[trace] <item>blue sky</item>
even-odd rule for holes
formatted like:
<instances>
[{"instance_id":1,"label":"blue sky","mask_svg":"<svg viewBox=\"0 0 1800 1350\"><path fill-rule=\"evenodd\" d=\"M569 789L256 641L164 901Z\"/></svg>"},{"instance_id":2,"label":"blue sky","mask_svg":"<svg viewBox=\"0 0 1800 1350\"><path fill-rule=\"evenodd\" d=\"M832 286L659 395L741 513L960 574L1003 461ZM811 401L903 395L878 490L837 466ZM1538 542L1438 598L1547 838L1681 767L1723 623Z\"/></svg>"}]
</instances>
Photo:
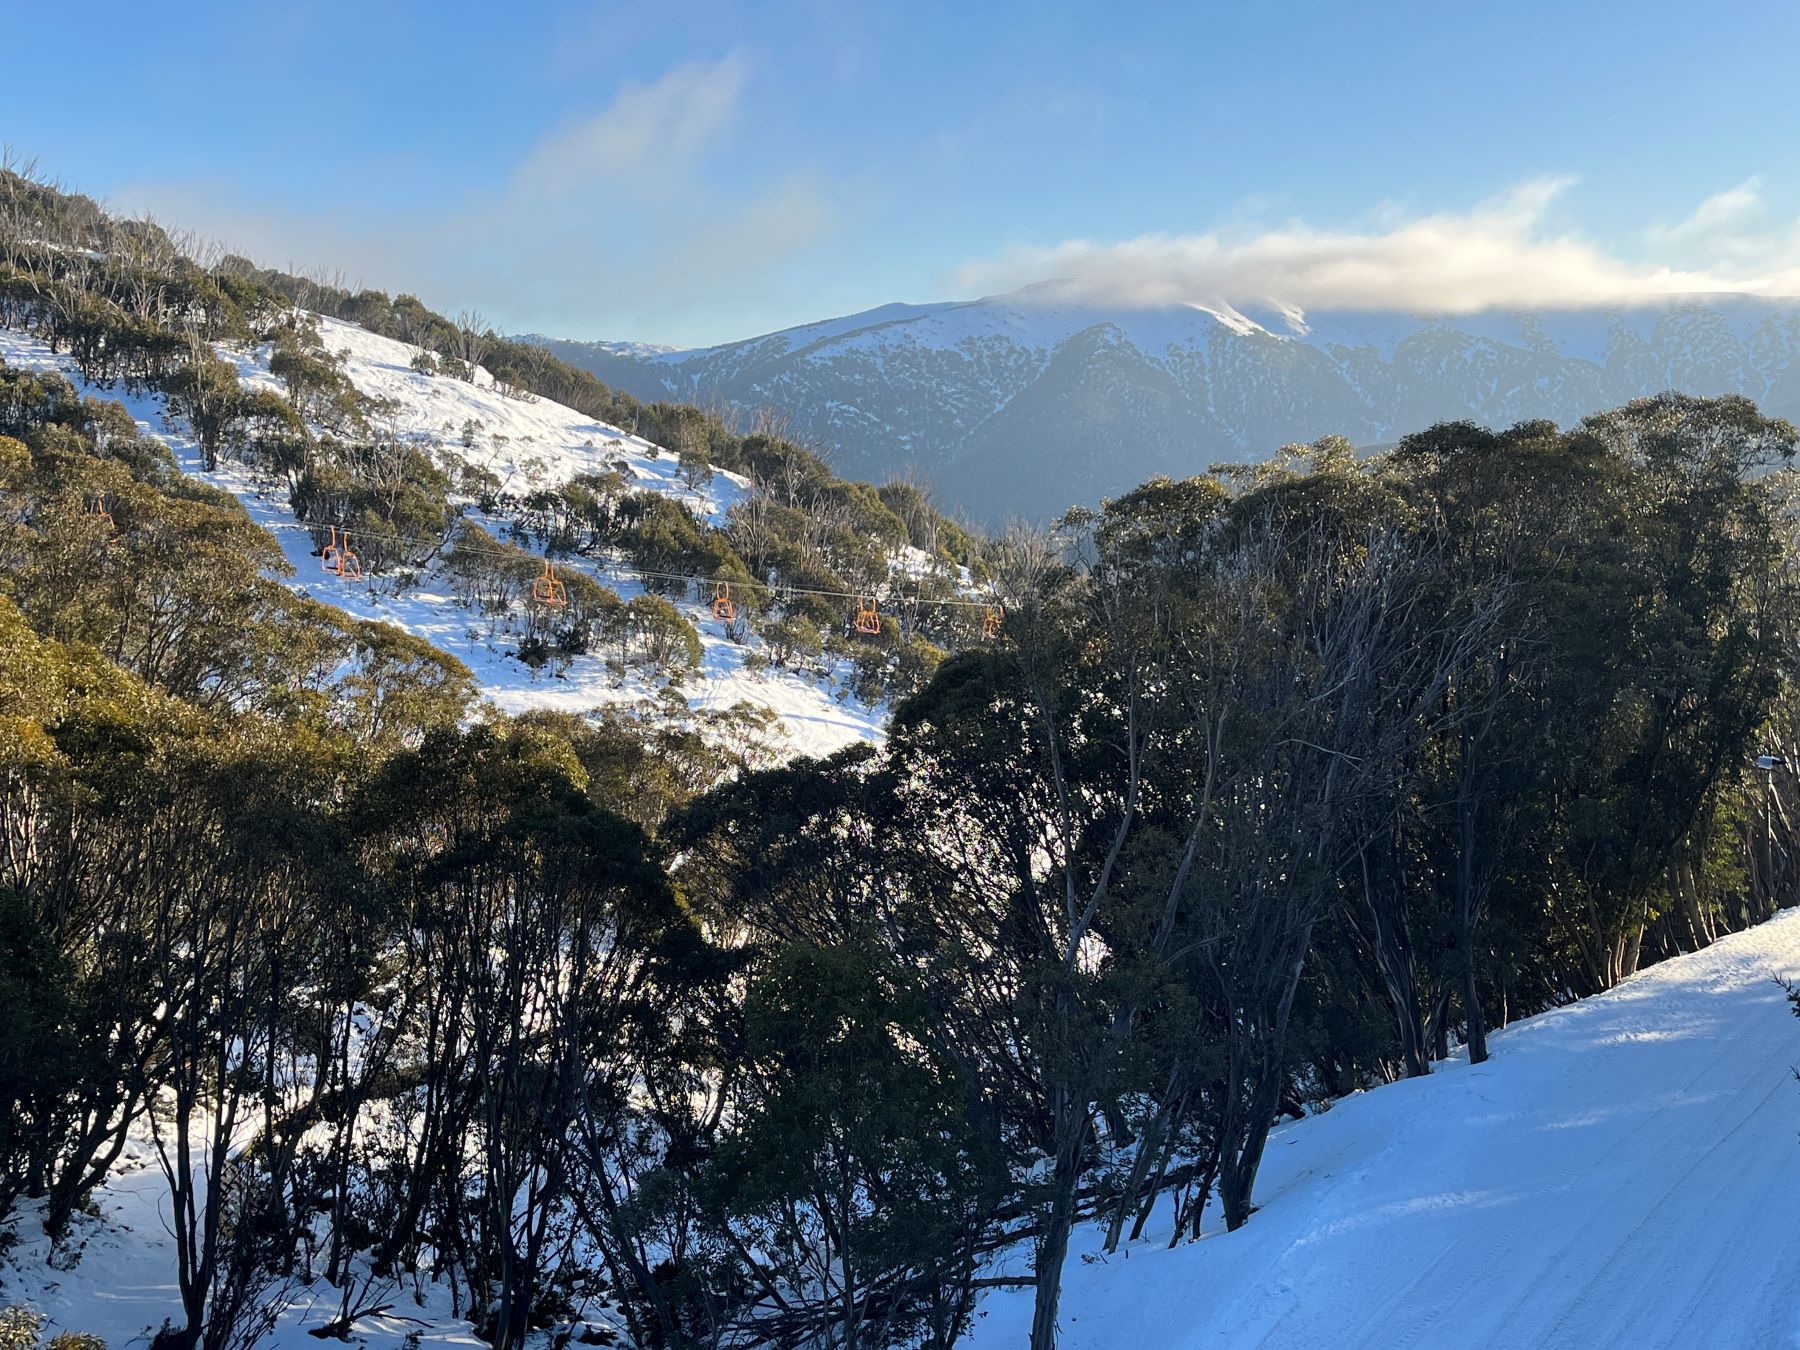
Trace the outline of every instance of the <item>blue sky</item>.
<instances>
[{"instance_id":1,"label":"blue sky","mask_svg":"<svg viewBox=\"0 0 1800 1350\"><path fill-rule=\"evenodd\" d=\"M0 138L59 178L126 211L148 210L268 262L324 269L452 310L471 305L505 329L698 345L898 300L957 298L1061 275L1096 302L1198 301L1467 307L1714 287L1800 291L1795 104L1781 81L1757 75L1759 55L1795 51L1800 7L1658 3L1327 4L823 3L560 4L244 3L29 5L0 0L9 45L34 59L10 62Z\"/></svg>"}]
</instances>

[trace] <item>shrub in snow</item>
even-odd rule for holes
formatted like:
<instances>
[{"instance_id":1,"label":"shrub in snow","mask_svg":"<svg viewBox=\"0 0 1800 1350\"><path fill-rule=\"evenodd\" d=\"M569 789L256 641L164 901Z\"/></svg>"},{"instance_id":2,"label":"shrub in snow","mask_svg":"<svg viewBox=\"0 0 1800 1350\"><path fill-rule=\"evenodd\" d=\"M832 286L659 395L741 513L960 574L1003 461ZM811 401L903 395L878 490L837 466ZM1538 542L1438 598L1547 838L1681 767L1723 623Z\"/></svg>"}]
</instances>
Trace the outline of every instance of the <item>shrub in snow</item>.
<instances>
[{"instance_id":1,"label":"shrub in snow","mask_svg":"<svg viewBox=\"0 0 1800 1350\"><path fill-rule=\"evenodd\" d=\"M0 1350L36 1350L39 1335L46 1319L41 1315L21 1305L0 1310Z\"/></svg>"},{"instance_id":2,"label":"shrub in snow","mask_svg":"<svg viewBox=\"0 0 1800 1350\"><path fill-rule=\"evenodd\" d=\"M822 649L822 638L818 628L805 614L794 613L768 624L762 631L768 661L781 666L812 667L819 661Z\"/></svg>"},{"instance_id":3,"label":"shrub in snow","mask_svg":"<svg viewBox=\"0 0 1800 1350\"><path fill-rule=\"evenodd\" d=\"M62 1332L51 1339L45 1347L40 1338L46 1319L42 1314L23 1306L14 1306L0 1310L0 1350L60 1350L106 1350L105 1342L97 1336L76 1332Z\"/></svg>"}]
</instances>

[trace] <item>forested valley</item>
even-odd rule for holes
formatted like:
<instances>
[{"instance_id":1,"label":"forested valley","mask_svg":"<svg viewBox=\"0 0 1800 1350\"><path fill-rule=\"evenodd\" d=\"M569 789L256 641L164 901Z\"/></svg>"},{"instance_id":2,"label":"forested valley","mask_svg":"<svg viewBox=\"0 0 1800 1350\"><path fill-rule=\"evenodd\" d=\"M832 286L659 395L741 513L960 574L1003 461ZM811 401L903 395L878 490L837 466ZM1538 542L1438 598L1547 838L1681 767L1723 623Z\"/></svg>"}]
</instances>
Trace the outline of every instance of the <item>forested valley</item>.
<instances>
[{"instance_id":1,"label":"forested valley","mask_svg":"<svg viewBox=\"0 0 1800 1350\"><path fill-rule=\"evenodd\" d=\"M131 1141L147 1141L163 1182L179 1304L155 1350L249 1350L301 1288L330 1292L314 1331L442 1295L498 1350L609 1310L633 1345L687 1347L951 1347L993 1287L1034 1290L1033 1350L1050 1350L1072 1228L1099 1224L1109 1252L1171 1215L1173 1243L1254 1224L1271 1128L1367 1087L1485 1055L1487 1034L1767 918L1794 898L1800 760L1794 429L1743 400L1671 394L1594 414L1577 426L1422 427L1384 454L1341 441L1275 449L1264 463L1154 481L1042 528L963 528L913 486L844 484L775 426L743 431L696 409L638 407L537 351L376 294L194 256L148 222L124 222L19 173L4 177L0 327L33 332L79 361L82 375L163 395L210 458L279 465L298 509L322 533L353 520L371 571L463 565L525 604L535 559L523 546L494 579L458 508L494 485L457 482L382 434L306 338L305 310L407 337L446 379L481 364L525 395L558 400L739 473L757 492L726 529L588 482L562 497L505 505L533 549L580 551L586 533L702 595L728 581L769 660L837 650L892 705L886 744L824 759L747 755L731 723L547 712L506 717L479 699L456 657L286 585L281 552L236 499L187 475L119 406L0 365L0 1241L20 1224L69 1242ZM823 595L891 592L893 547L944 565L930 595L970 602L861 630ZM669 619L589 608L543 616L539 659ZM288 397L241 388L214 345L272 342L285 352ZM998 1253L1025 1252L1027 1274L995 1273Z\"/></svg>"}]
</instances>

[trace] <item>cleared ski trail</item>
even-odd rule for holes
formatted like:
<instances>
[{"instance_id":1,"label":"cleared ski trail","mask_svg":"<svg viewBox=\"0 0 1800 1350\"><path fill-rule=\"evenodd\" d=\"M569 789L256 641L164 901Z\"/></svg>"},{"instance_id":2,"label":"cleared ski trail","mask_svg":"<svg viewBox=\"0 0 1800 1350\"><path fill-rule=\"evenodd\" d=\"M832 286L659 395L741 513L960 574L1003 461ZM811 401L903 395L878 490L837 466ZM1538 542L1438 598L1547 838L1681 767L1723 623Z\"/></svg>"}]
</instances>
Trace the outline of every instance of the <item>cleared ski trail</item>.
<instances>
[{"instance_id":1,"label":"cleared ski trail","mask_svg":"<svg viewBox=\"0 0 1800 1350\"><path fill-rule=\"evenodd\" d=\"M1515 1025L1492 1039L1489 1063L1440 1065L1431 1076L1357 1095L1274 1136L1255 1197L1262 1208L1238 1234L1224 1234L1210 1213L1204 1240L1166 1252L1167 1209L1159 1237L1099 1260L1096 1233L1084 1229L1067 1266L1060 1345L1066 1350L1139 1347L1548 1348L1800 1347L1800 1081L1800 1029L1774 979L1800 975L1800 911L1788 911L1764 926L1645 972L1614 991ZM1029 1324L1029 1293L1007 1291L983 1303L972 1340L978 1350L1023 1344Z\"/></svg>"}]
</instances>

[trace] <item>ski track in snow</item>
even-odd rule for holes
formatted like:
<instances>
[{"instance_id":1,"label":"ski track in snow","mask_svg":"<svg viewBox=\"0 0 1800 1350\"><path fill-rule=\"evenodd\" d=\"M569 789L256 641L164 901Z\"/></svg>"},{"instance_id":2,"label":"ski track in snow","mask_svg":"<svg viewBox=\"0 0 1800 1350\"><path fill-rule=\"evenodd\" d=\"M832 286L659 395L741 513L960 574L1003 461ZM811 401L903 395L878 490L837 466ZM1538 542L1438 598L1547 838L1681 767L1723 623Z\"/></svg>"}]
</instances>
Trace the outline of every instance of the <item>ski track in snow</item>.
<instances>
[{"instance_id":1,"label":"ski track in snow","mask_svg":"<svg viewBox=\"0 0 1800 1350\"><path fill-rule=\"evenodd\" d=\"M1612 992L1521 1022L1490 1038L1491 1060L1477 1067L1455 1058L1429 1075L1358 1094L1273 1134L1256 1188L1257 1211L1239 1233L1225 1234L1214 1206L1203 1239L1168 1251L1168 1201L1140 1243L1102 1259L1097 1227L1079 1230L1065 1271L1061 1350L1291 1350L1329 1345L1335 1350L1479 1350L1800 1346L1800 1082L1800 1029L1774 977L1800 975L1800 911L1787 911L1766 925L1645 971ZM979 1308L970 1345L982 1350L1023 1345L1031 1322L1029 1291L992 1294ZM1005 1268L1022 1274L1026 1259L1013 1255Z\"/></svg>"},{"instance_id":2,"label":"ski track in snow","mask_svg":"<svg viewBox=\"0 0 1800 1350\"><path fill-rule=\"evenodd\" d=\"M15 367L60 372L85 394L123 404L144 430L170 446L184 470L237 496L255 521L270 531L295 571L292 588L359 617L391 623L455 655L473 670L479 693L508 714L543 708L579 713L607 706L642 704L654 694L653 686L637 673L619 679L598 654L577 658L564 676L532 671L510 655L511 634L489 634L487 619L463 606L435 571L402 596L321 575L310 534L296 522L281 481L232 459L205 473L195 443L168 423L160 398L87 384L66 355L23 333L0 329L0 359ZM622 460L631 486L676 497L714 525L748 488L744 480L722 472L702 491L682 482L674 456L643 439L541 397L526 401L501 395L484 369L473 383L411 370L414 347L323 316L318 319L324 348L345 355L345 373L363 394L394 401L395 411L374 416L409 438L456 447L463 423L472 419L483 428L476 449L458 452L497 475L516 496ZM846 662L835 662L824 681L773 668L756 674L742 669L747 647L730 641L706 604L677 602L701 635L701 667L685 677L679 689L693 710L725 710L743 701L779 718L778 753L824 756L855 742L883 740L885 709L861 705L842 685ZM629 601L646 589L631 573L590 558L558 559L559 569L587 571ZM267 368L267 347L251 352L224 349L246 386L280 390ZM498 535L505 525L470 511L470 516Z\"/></svg>"}]
</instances>

